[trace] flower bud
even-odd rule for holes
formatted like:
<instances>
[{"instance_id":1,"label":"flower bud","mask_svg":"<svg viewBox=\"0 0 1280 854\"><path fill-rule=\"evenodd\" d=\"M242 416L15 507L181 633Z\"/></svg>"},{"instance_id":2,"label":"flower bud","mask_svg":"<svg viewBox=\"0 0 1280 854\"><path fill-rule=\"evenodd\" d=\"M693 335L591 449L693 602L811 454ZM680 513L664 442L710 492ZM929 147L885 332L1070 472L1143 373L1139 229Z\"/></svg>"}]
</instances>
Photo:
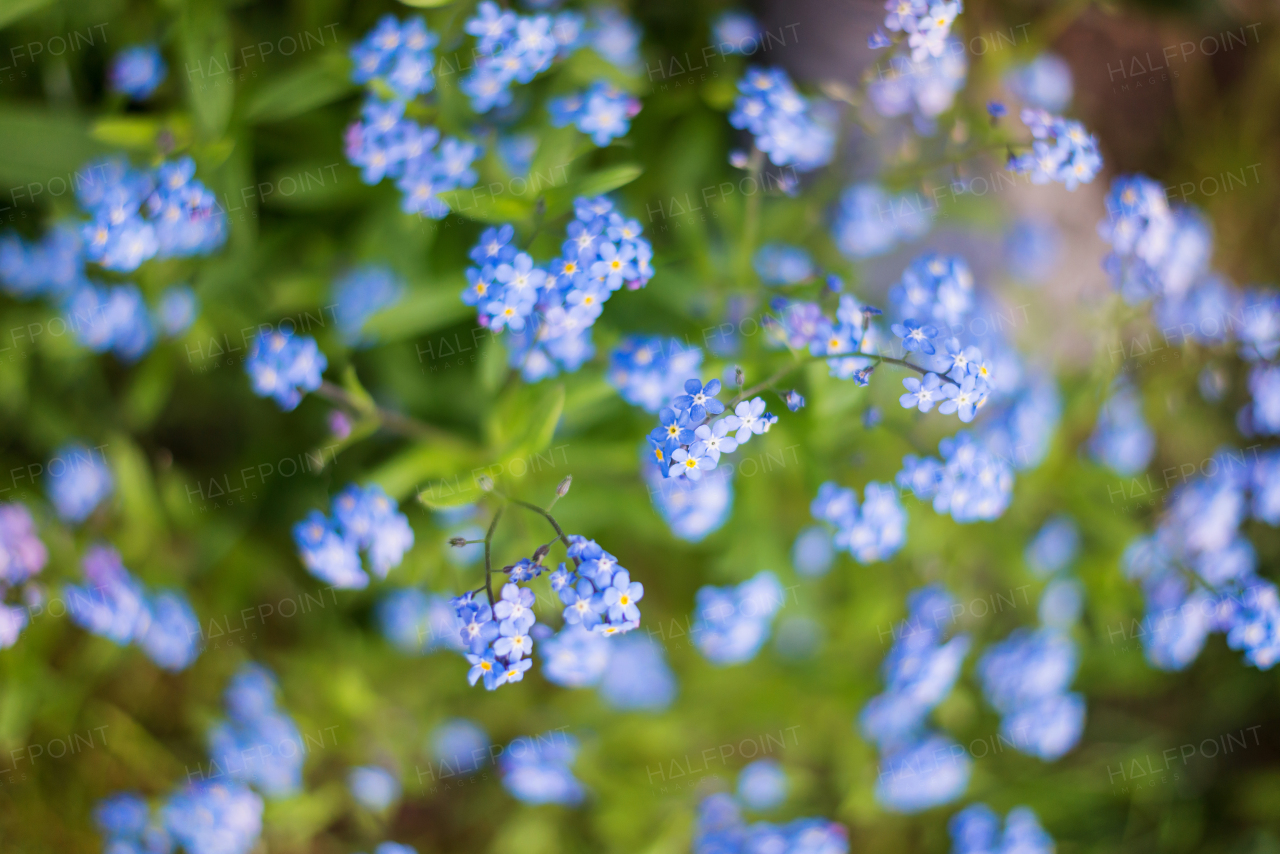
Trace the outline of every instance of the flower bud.
<instances>
[{"instance_id":1,"label":"flower bud","mask_svg":"<svg viewBox=\"0 0 1280 854\"><path fill-rule=\"evenodd\" d=\"M487 492L494 490L494 481L489 475L481 475L477 480L477 484L482 491Z\"/></svg>"},{"instance_id":2,"label":"flower bud","mask_svg":"<svg viewBox=\"0 0 1280 854\"><path fill-rule=\"evenodd\" d=\"M568 475L557 485L556 492L557 497L564 497L569 491L572 481L572 475Z\"/></svg>"},{"instance_id":3,"label":"flower bud","mask_svg":"<svg viewBox=\"0 0 1280 854\"><path fill-rule=\"evenodd\" d=\"M468 544L466 538L459 536L449 539L449 546L460 548Z\"/></svg>"}]
</instances>

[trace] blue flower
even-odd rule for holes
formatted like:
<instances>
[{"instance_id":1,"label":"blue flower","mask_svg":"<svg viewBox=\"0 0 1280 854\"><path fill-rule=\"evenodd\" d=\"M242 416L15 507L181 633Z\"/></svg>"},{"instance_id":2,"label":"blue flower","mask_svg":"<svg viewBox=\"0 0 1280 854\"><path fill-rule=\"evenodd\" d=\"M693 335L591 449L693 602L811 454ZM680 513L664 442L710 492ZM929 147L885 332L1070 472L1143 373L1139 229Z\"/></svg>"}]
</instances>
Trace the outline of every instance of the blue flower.
<instances>
[{"instance_id":1,"label":"blue flower","mask_svg":"<svg viewBox=\"0 0 1280 854\"><path fill-rule=\"evenodd\" d=\"M834 155L835 134L828 117L819 113L795 89L785 71L778 69L765 70L757 67L749 67L737 85L739 93L729 120L732 126L750 131L755 138L755 144L777 166L794 166L797 171L810 171L828 163Z\"/></svg>"},{"instance_id":2,"label":"blue flower","mask_svg":"<svg viewBox=\"0 0 1280 854\"><path fill-rule=\"evenodd\" d=\"M668 708L673 701L677 692L676 679L666 661L662 646L651 638L636 633L607 642L608 659L597 689L601 697L610 707L620 710L657 712Z\"/></svg>"},{"instance_id":3,"label":"blue flower","mask_svg":"<svg viewBox=\"0 0 1280 854\"><path fill-rule=\"evenodd\" d=\"M904 349L908 352L920 352L926 355L933 355L936 351L930 340L938 336L938 329L932 325L922 324L916 320L908 319L899 324L893 324L891 328L894 334L902 338Z\"/></svg>"},{"instance_id":4,"label":"blue flower","mask_svg":"<svg viewBox=\"0 0 1280 854\"><path fill-rule=\"evenodd\" d=\"M903 408L917 408L922 412L927 412L931 410L934 404L946 398L947 394L942 388L942 383L937 374L930 372L921 380L914 377L905 378L902 382L907 392L900 396L900 403Z\"/></svg>"},{"instance_id":5,"label":"blue flower","mask_svg":"<svg viewBox=\"0 0 1280 854\"><path fill-rule=\"evenodd\" d=\"M114 490L114 479L100 450L96 454L83 444L73 443L60 447L48 463L46 470L49 474L47 490L58 516L65 521L76 523L84 521Z\"/></svg>"},{"instance_id":6,"label":"blue flower","mask_svg":"<svg viewBox=\"0 0 1280 854\"><path fill-rule=\"evenodd\" d=\"M167 76L167 67L160 54L158 47L152 44L129 47L113 56L107 75L109 88L113 91L128 96L131 100L138 101L145 100L157 89Z\"/></svg>"},{"instance_id":7,"label":"blue flower","mask_svg":"<svg viewBox=\"0 0 1280 854\"><path fill-rule=\"evenodd\" d=\"M626 570L619 570L613 577L612 585L603 590L603 602L608 608L609 619L613 621L634 622L640 620L640 612L636 603L644 597L644 586L638 582L631 582L629 574Z\"/></svg>"},{"instance_id":8,"label":"blue flower","mask_svg":"<svg viewBox=\"0 0 1280 854\"><path fill-rule=\"evenodd\" d=\"M789 410L795 412L803 408L805 404L805 399L794 389L787 392L784 398L786 404Z\"/></svg>"},{"instance_id":9,"label":"blue flower","mask_svg":"<svg viewBox=\"0 0 1280 854\"><path fill-rule=\"evenodd\" d=\"M1010 157L1008 168L1012 171L1028 174L1032 183L1040 184L1055 181L1061 182L1071 191L1080 183L1089 183L1101 168L1102 162L1096 137L1089 134L1080 123L1051 115L1042 109L1026 108L1021 113L1022 121L1030 128L1033 137L1032 152Z\"/></svg>"},{"instance_id":10,"label":"blue flower","mask_svg":"<svg viewBox=\"0 0 1280 854\"><path fill-rule=\"evenodd\" d=\"M781 285L798 284L815 276L815 268L808 252L801 247L780 243L771 243L763 246L757 251L753 259L753 266L762 281L767 285Z\"/></svg>"},{"instance_id":11,"label":"blue flower","mask_svg":"<svg viewBox=\"0 0 1280 854\"><path fill-rule=\"evenodd\" d=\"M697 440L695 430L691 426L690 412L668 408L660 410L659 417L660 425L648 435L657 442L662 442L667 452L671 454L679 445L692 443ZM697 382L695 379L688 382Z\"/></svg>"},{"instance_id":12,"label":"blue flower","mask_svg":"<svg viewBox=\"0 0 1280 854\"><path fill-rule=\"evenodd\" d=\"M262 829L263 800L241 782L198 781L172 795L161 810L164 826L178 846L194 854L247 854L258 842Z\"/></svg>"},{"instance_id":13,"label":"blue flower","mask_svg":"<svg viewBox=\"0 0 1280 854\"><path fill-rule=\"evenodd\" d=\"M705 449L696 444L688 448L680 447L675 449L670 455L671 463L668 474L672 477L677 477L682 475L692 481L696 481L702 478L704 472L714 469L717 462L708 456Z\"/></svg>"},{"instance_id":14,"label":"blue flower","mask_svg":"<svg viewBox=\"0 0 1280 854\"><path fill-rule=\"evenodd\" d=\"M352 347L372 343L364 332L364 327L369 319L379 312L397 303L403 295L404 289L403 283L389 267L378 265L363 265L353 269L335 282L333 288L337 326L345 342Z\"/></svg>"},{"instance_id":15,"label":"blue flower","mask_svg":"<svg viewBox=\"0 0 1280 854\"><path fill-rule=\"evenodd\" d=\"M600 612L605 609L603 601L597 601L594 586L588 581L583 579L574 586L566 586L560 592L561 599L566 605L562 615L567 624L574 625L592 626L598 621Z\"/></svg>"},{"instance_id":16,"label":"blue flower","mask_svg":"<svg viewBox=\"0 0 1280 854\"><path fill-rule=\"evenodd\" d=\"M710 458L713 462L718 463L721 453L731 453L737 450L738 444L736 439L727 435L730 430L730 424L727 417L718 420L711 424L702 424L694 430L694 443L703 454Z\"/></svg>"},{"instance_id":17,"label":"blue flower","mask_svg":"<svg viewBox=\"0 0 1280 854\"><path fill-rule=\"evenodd\" d=\"M526 629L520 625L521 621L511 619L503 621L500 625L499 636L494 642L493 649L495 654L506 659L511 662L518 662L523 656L532 653L532 638L525 633ZM532 613L525 613L532 619ZM508 677L508 681L519 681L512 680Z\"/></svg>"},{"instance_id":18,"label":"blue flower","mask_svg":"<svg viewBox=\"0 0 1280 854\"><path fill-rule=\"evenodd\" d=\"M987 395L985 385L980 385L976 377L967 375L958 385L948 383L944 388L943 392L947 399L940 404L939 409L940 414L948 414L957 413L961 421L967 423L973 420L979 407L985 402Z\"/></svg>"},{"instance_id":19,"label":"blue flower","mask_svg":"<svg viewBox=\"0 0 1280 854\"><path fill-rule=\"evenodd\" d=\"M514 227L509 224L498 227L492 227L487 229L482 233L476 246L471 249L469 256L476 264L485 265L495 265L509 262L515 257L517 250L510 243L514 236Z\"/></svg>"},{"instance_id":20,"label":"blue flower","mask_svg":"<svg viewBox=\"0 0 1280 854\"><path fill-rule=\"evenodd\" d=\"M492 652L486 652L482 654L470 653L466 655L468 662L472 665L468 673L468 683L473 686L483 677L484 687L488 690L494 690L506 682L505 670L496 661Z\"/></svg>"},{"instance_id":21,"label":"blue flower","mask_svg":"<svg viewBox=\"0 0 1280 854\"><path fill-rule=\"evenodd\" d=\"M535 599L533 592L526 588L522 588L513 583L506 583L502 588L499 600L493 606L494 617L501 622L500 629L503 636L509 636L515 632L527 630L536 621L532 609ZM499 651L500 655L506 654Z\"/></svg>"},{"instance_id":22,"label":"blue flower","mask_svg":"<svg viewBox=\"0 0 1280 854\"><path fill-rule=\"evenodd\" d=\"M724 417L729 430L737 430L735 438L739 445L744 444L753 434L757 435L766 432L770 426L766 416L764 398L756 397L749 401L742 401L738 403L732 415Z\"/></svg>"},{"instance_id":23,"label":"blue flower","mask_svg":"<svg viewBox=\"0 0 1280 854\"><path fill-rule=\"evenodd\" d=\"M387 770L378 766L362 766L351 769L347 778L348 789L356 800L369 809L378 812L385 810L400 797L401 789L400 782Z\"/></svg>"},{"instance_id":24,"label":"blue flower","mask_svg":"<svg viewBox=\"0 0 1280 854\"><path fill-rule=\"evenodd\" d=\"M713 379L704 386L698 379L689 379L685 384L685 393L674 398L672 405L677 411L687 411L691 422L700 422L710 415L718 414L724 411L724 404L715 399L722 385L718 379Z\"/></svg>"},{"instance_id":25,"label":"blue flower","mask_svg":"<svg viewBox=\"0 0 1280 854\"><path fill-rule=\"evenodd\" d=\"M250 376L255 394L272 398L286 411L296 408L305 392L317 390L321 384L321 375L327 366L327 360L312 337L294 336L291 332L272 331L262 333L255 339L245 363L246 369Z\"/></svg>"},{"instance_id":26,"label":"blue flower","mask_svg":"<svg viewBox=\"0 0 1280 854\"><path fill-rule=\"evenodd\" d=\"M553 126L563 127L573 123L581 131L589 135L597 146L606 146L615 138L628 134L631 119L640 111L641 105L639 100L606 82L600 80L583 92L550 100L548 106Z\"/></svg>"},{"instance_id":27,"label":"blue flower","mask_svg":"<svg viewBox=\"0 0 1280 854\"><path fill-rule=\"evenodd\" d=\"M564 732L552 732L533 737L521 737L512 742L499 756L499 766L504 787L517 799L530 804L554 803L572 805L580 803L585 797L586 792L571 770L578 751L578 743L574 737Z\"/></svg>"}]
</instances>

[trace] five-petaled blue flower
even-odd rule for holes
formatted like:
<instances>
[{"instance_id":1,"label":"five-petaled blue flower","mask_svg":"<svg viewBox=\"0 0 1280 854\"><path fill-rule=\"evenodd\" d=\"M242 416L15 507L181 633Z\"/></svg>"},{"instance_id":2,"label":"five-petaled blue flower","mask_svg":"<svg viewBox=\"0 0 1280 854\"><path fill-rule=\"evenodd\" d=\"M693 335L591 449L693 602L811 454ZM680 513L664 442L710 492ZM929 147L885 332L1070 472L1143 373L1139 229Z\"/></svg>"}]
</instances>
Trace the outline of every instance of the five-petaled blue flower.
<instances>
[{"instance_id":1,"label":"five-petaled blue flower","mask_svg":"<svg viewBox=\"0 0 1280 854\"><path fill-rule=\"evenodd\" d=\"M661 444L668 455L680 445L695 442L695 431L690 425L690 416L688 412L678 412L670 408L663 408L659 414L660 426L651 432L650 437Z\"/></svg>"},{"instance_id":2,"label":"five-petaled blue flower","mask_svg":"<svg viewBox=\"0 0 1280 854\"><path fill-rule=\"evenodd\" d=\"M485 689L494 690L506 682L504 670L497 663L492 653L484 654L468 654L467 659L472 666L469 671L468 676L469 684L474 686L479 679L483 678Z\"/></svg>"},{"instance_id":3,"label":"five-petaled blue flower","mask_svg":"<svg viewBox=\"0 0 1280 854\"><path fill-rule=\"evenodd\" d=\"M675 409L688 411L690 422L699 422L706 418L708 414L715 415L724 411L724 404L715 399L715 395L720 391L721 385L719 379L713 379L704 386L699 380L692 378L685 382L685 394L677 396L671 403Z\"/></svg>"},{"instance_id":4,"label":"five-petaled blue flower","mask_svg":"<svg viewBox=\"0 0 1280 854\"><path fill-rule=\"evenodd\" d=\"M912 377L903 380L903 385L908 391L900 397L900 404L905 408L918 407L919 411L924 412L930 411L934 405L947 396L941 388L941 378L936 374L931 372L924 377L923 381Z\"/></svg>"},{"instance_id":5,"label":"five-petaled blue flower","mask_svg":"<svg viewBox=\"0 0 1280 854\"><path fill-rule=\"evenodd\" d=\"M593 585L583 578L576 586L571 588L567 587L561 591L561 599L567 603L563 613L564 621L569 624L581 624L585 626L590 626L597 622L603 604L594 600L595 595Z\"/></svg>"},{"instance_id":6,"label":"five-petaled blue flower","mask_svg":"<svg viewBox=\"0 0 1280 854\"><path fill-rule=\"evenodd\" d=\"M676 449L671 456L672 465L669 470L670 476L675 477L684 474L689 480L696 481L701 479L703 472L714 468L718 464L707 456L704 449L695 444L688 449L681 447Z\"/></svg>"},{"instance_id":7,"label":"five-petaled blue flower","mask_svg":"<svg viewBox=\"0 0 1280 854\"><path fill-rule=\"evenodd\" d=\"M493 607L494 616L501 621L500 631L506 635L508 627L518 628L523 632L536 621L532 609L535 599L532 591L512 583L508 583L503 586L500 599Z\"/></svg>"},{"instance_id":8,"label":"five-petaled blue flower","mask_svg":"<svg viewBox=\"0 0 1280 854\"><path fill-rule=\"evenodd\" d=\"M936 351L930 340L937 337L938 331L936 327L913 320L908 319L899 324L893 324L891 328L894 334L902 338L904 349L909 352L919 352L925 355L933 355Z\"/></svg>"},{"instance_id":9,"label":"five-petaled blue flower","mask_svg":"<svg viewBox=\"0 0 1280 854\"><path fill-rule=\"evenodd\" d=\"M696 442L693 444L714 461L718 462L721 453L731 453L737 450L738 440L728 435L731 428L729 417L725 417L711 424L700 425L695 431Z\"/></svg>"},{"instance_id":10,"label":"five-petaled blue flower","mask_svg":"<svg viewBox=\"0 0 1280 854\"><path fill-rule=\"evenodd\" d=\"M765 401L758 396L749 401L743 401L737 404L733 414L725 417L724 421L728 422L728 430L737 430L735 438L739 445L749 440L753 434L760 434L766 432L770 425L765 416Z\"/></svg>"},{"instance_id":11,"label":"five-petaled blue flower","mask_svg":"<svg viewBox=\"0 0 1280 854\"><path fill-rule=\"evenodd\" d=\"M493 649L496 654L513 661L518 660L532 651L532 639L526 632L527 627L522 627L512 624L512 621L504 621L500 629L500 636L494 643Z\"/></svg>"},{"instance_id":12,"label":"five-petaled blue flower","mask_svg":"<svg viewBox=\"0 0 1280 854\"><path fill-rule=\"evenodd\" d=\"M952 384L947 384L943 391L948 398L939 405L939 412L943 414L949 414L957 412L961 422L970 422L975 417L977 409L984 401L986 396L985 384L980 382L975 376L966 376L959 386Z\"/></svg>"}]
</instances>

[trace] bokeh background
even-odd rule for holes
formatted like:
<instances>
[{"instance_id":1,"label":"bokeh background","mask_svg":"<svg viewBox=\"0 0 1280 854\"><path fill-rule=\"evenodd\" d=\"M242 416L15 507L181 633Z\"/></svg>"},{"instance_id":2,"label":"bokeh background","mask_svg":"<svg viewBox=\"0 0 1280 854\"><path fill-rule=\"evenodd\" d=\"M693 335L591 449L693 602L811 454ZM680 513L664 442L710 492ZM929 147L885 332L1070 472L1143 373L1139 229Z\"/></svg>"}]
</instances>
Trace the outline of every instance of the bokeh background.
<instances>
[{"instance_id":1,"label":"bokeh background","mask_svg":"<svg viewBox=\"0 0 1280 854\"><path fill-rule=\"evenodd\" d=\"M94 801L122 788L163 796L200 765L227 678L248 659L270 666L301 732L328 736L306 759L304 794L268 803L262 851L355 852L390 837L426 852L687 851L698 799L728 786L745 761L738 753L672 780L672 761L697 766L703 751L783 733L791 793L775 820L820 814L848 826L852 851L946 851L949 807L901 817L875 804L876 754L854 729L855 714L882 687L878 671L909 590L939 580L967 606L959 621L981 646L1033 622L1041 581L1027 570L1023 548L1048 516L1070 512L1083 532L1076 572L1086 588L1077 689L1089 699L1083 742L1052 765L1008 750L978 759L966 799L1033 807L1062 852L1280 851L1280 700L1275 673L1250 668L1216 635L1192 667L1173 675L1150 668L1132 631L1143 597L1118 569L1123 546L1154 524L1164 493L1133 501L1131 485L1081 453L1109 384L1122 369L1139 375L1159 449L1151 471L1202 460L1232 441L1244 380L1231 377L1230 406L1211 407L1195 393L1196 376L1216 355L1190 345L1169 359L1133 359L1120 342L1144 321L1110 294L1095 227L1109 177L1140 170L1171 186L1189 182L1216 235L1214 266L1240 282L1275 281L1280 261L1280 13L1274 2L968 2L958 25L964 38L1016 31L1016 43L970 57L968 108L977 116L1007 68L1051 48L1069 62L1075 83L1074 115L1100 137L1104 174L1079 190L1021 186L998 197L955 197L926 238L856 268L817 236L840 189L897 161L901 140L865 127L842 135L842 165L819 174L801 200L770 199L762 210L762 237L804 243L869 301L880 298L921 248L960 252L1020 320L1011 336L1054 368L1064 400L1062 422L1043 464L1018 476L1011 509L997 522L961 525L908 498L908 545L890 561L866 567L842 556L825 577L801 578L790 552L820 482L890 481L903 454L934 447L945 427L901 410L890 382L855 393L813 369L803 377L810 404L749 446L759 473L736 478L733 510L725 526L695 545L672 536L638 475L639 439L653 424L606 383L604 356L526 393L457 295L480 223L455 215L438 222L402 215L392 186L365 186L342 153L342 131L358 110L345 52L384 14L415 11L393 2L182 0L7 0L0 12L0 202L5 226L29 235L73 208L69 195L46 190L96 155L123 149L141 163L167 149L191 153L207 185L235 203L227 247L208 260L159 263L138 278L143 290L186 279L203 306L187 335L127 367L48 332L53 308L0 297L0 490L31 505L52 557L42 579L50 590L79 579L79 556L90 542L109 539L146 584L184 588L209 636L198 662L177 676L58 617L38 616L15 647L0 653L0 757L74 733L106 733L92 750L22 764L0 778L0 851L87 852L102 848L90 816ZM480 570L449 560L447 541L459 525L411 499L415 491L446 480L474 489L473 469L497 461L484 442L563 387L564 409L549 451L499 478L512 493L542 504L567 473L575 480L556 512L566 530L596 538L646 585L644 629L663 643L679 687L674 704L658 713L614 711L592 689L564 690L538 675L494 693L467 688L465 661L450 651L406 655L381 636L374 605L392 587L451 593L477 586ZM637 163L644 171L614 195L647 228L658 274L596 328L601 354L624 333L671 334L701 344L736 296L761 312L761 290L738 263L744 197L723 197L704 215L653 214L672 199L736 177L725 153L741 141L723 117L744 62L730 57L701 77L637 77L643 108L624 142L572 160L570 185L603 170ZM374 320L377 345L355 352L326 324L311 329L330 359L330 377L352 366L378 400L458 437L417 452L387 433L335 448L325 402L312 395L290 414L253 395L241 364L245 330L324 311L336 276L362 260L389 263L409 284L404 306ZM346 483L371 477L397 486L417 542L388 580L365 591L327 591L300 566L289 529ZM583 743L576 771L591 793L583 807L528 807L510 797L492 767L444 786L431 783L429 734L454 717L475 719L496 743L567 726ZM753 10L768 29L794 25L795 40L770 56L811 93L856 86L874 58L866 48L880 3L765 2ZM746 666L714 667L683 637L699 587L740 581L770 568L788 591L770 643ZM57 523L30 468L73 437L101 446L118 480L113 500L76 530ZM652 64L701 49L719 4L647 0L628 9L645 30L641 53ZM999 250L1006 226L1028 211L1054 219L1067 243L1052 278L1037 289L1014 281ZM147 108L130 107L104 92L104 65L117 49L156 39L170 62L170 78ZM991 738L998 719L978 693L971 662L935 719L962 743ZM373 762L400 770L404 801L381 819L355 807L344 783L349 767ZM1131 75L1133 57L1251 26L1248 46L1210 56L1198 50L1165 73ZM1250 748L1131 779L1133 763L1254 727ZM325 33L325 43L290 56L256 54L240 72L213 74L207 59L304 31ZM217 496L219 482L309 452L324 462ZM495 542L507 563L545 539L536 517L516 517ZM98 42L58 56L19 48L91 29ZM1280 536L1251 528L1263 576L1275 573ZM735 358L707 357L708 374L763 356L762 340L745 337ZM1228 192L1204 193L1202 179L1248 167L1251 181ZM999 154L955 167L960 177L1001 169ZM999 593L1030 603L989 613L974 604ZM470 7L462 2L427 10L433 28ZM294 194L272 191L304 173L325 177ZM879 429L864 429L861 414L875 404L886 414ZM246 623L241 614L267 603L275 613ZM296 617L280 615L285 601L304 602Z\"/></svg>"}]
</instances>

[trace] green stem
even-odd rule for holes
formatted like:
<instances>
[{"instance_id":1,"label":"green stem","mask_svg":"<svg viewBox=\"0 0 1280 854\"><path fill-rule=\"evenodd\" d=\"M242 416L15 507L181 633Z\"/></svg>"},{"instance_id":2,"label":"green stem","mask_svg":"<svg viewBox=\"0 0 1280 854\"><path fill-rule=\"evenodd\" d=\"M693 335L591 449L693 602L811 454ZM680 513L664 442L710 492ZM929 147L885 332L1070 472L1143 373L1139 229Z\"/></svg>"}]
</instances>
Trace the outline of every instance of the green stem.
<instances>
[{"instance_id":1,"label":"green stem","mask_svg":"<svg viewBox=\"0 0 1280 854\"><path fill-rule=\"evenodd\" d=\"M374 405L372 411L381 426L392 432L409 438L416 439L432 437L437 438L444 437L444 433L436 428L400 413ZM370 406L359 400L342 387L326 380L322 382L316 393L359 414L369 413Z\"/></svg>"},{"instance_id":2,"label":"green stem","mask_svg":"<svg viewBox=\"0 0 1280 854\"><path fill-rule=\"evenodd\" d=\"M751 259L759 227L760 210L761 202L760 198L763 193L757 192L747 197L742 242L739 254L738 265L740 277L747 278L750 274ZM754 146L748 165L748 172L754 186L759 186L758 179L764 165L764 152Z\"/></svg>"},{"instance_id":3,"label":"green stem","mask_svg":"<svg viewBox=\"0 0 1280 854\"><path fill-rule=\"evenodd\" d=\"M888 363L897 365L917 371L923 376L930 372L927 369L902 359L853 352L851 353L812 356L807 356L780 370L763 382L748 389L743 390L726 405L726 409L731 409L738 403L762 391L768 390L777 382L804 365L817 361L823 361L832 359L862 357L876 359L876 364L883 363Z\"/></svg>"},{"instance_id":4,"label":"green stem","mask_svg":"<svg viewBox=\"0 0 1280 854\"><path fill-rule=\"evenodd\" d=\"M492 565L491 558L491 543L499 520L503 514L504 508L500 506L496 511L484 538L485 554L485 589L492 609L495 603L491 582Z\"/></svg>"}]
</instances>

